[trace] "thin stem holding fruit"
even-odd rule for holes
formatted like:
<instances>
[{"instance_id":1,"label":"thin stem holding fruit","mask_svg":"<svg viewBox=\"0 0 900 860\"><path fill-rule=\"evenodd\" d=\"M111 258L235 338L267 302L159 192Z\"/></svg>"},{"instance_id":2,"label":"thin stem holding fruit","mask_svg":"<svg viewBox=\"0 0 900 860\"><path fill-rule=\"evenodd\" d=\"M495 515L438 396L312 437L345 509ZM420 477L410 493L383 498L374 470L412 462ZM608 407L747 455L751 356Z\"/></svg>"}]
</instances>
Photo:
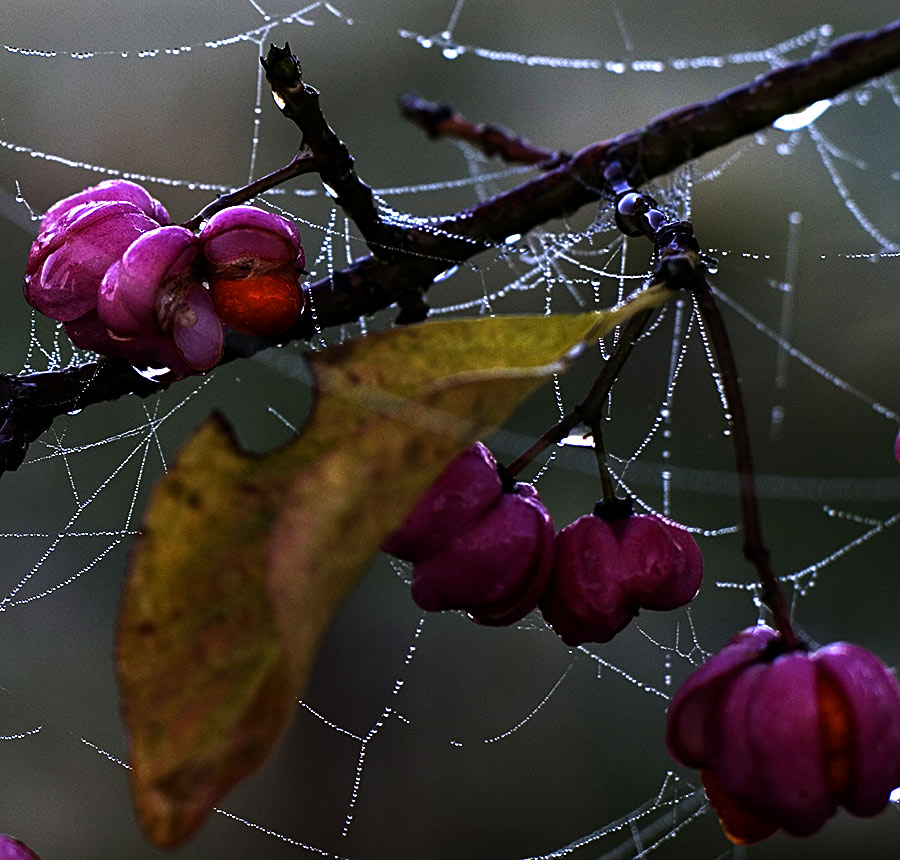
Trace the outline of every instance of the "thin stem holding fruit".
<instances>
[{"instance_id":1,"label":"thin stem holding fruit","mask_svg":"<svg viewBox=\"0 0 900 860\"><path fill-rule=\"evenodd\" d=\"M624 170L617 161L611 161L604 172L604 178L616 199L616 220L621 230L629 235L644 235L653 241L660 258L655 276L690 290L696 297L698 312L721 377L721 393L728 412L740 489L739 493L744 555L755 566L761 586L761 600L769 608L784 645L789 649L798 648L799 642L790 619L783 593L771 567L769 553L763 538L749 435L738 374L726 328L706 277L706 269L690 222L682 221L667 222L664 214L650 197L631 187Z\"/></svg>"},{"instance_id":2,"label":"thin stem holding fruit","mask_svg":"<svg viewBox=\"0 0 900 860\"><path fill-rule=\"evenodd\" d=\"M616 498L615 486L608 466L601 425L602 419L598 417L591 425L591 431L593 439L593 447L602 489L602 500L607 503L614 502Z\"/></svg>"},{"instance_id":3,"label":"thin stem holding fruit","mask_svg":"<svg viewBox=\"0 0 900 860\"><path fill-rule=\"evenodd\" d=\"M740 501L744 556L755 566L761 585L760 599L770 609L776 627L786 648L790 650L799 647L799 640L794 630L783 593L771 567L769 552L763 538L749 435L737 370L724 322L710 286L705 284L695 292L698 311L721 375L723 396L729 412L729 421L740 488Z\"/></svg>"},{"instance_id":4,"label":"thin stem holding fruit","mask_svg":"<svg viewBox=\"0 0 900 860\"><path fill-rule=\"evenodd\" d=\"M202 209L194 216L182 224L186 229L197 231L203 222L226 208L243 204L289 180L298 176L319 171L323 163L322 158L306 153L298 153L289 163L280 168L229 193L221 195Z\"/></svg>"},{"instance_id":5,"label":"thin stem holding fruit","mask_svg":"<svg viewBox=\"0 0 900 860\"><path fill-rule=\"evenodd\" d=\"M582 424L592 427L598 424L606 400L618 375L631 352L633 346L651 316L652 311L642 311L631 318L622 329L614 351L603 365L587 395L573 409L547 430L506 468L513 475L518 474L547 448L562 441L574 428Z\"/></svg>"}]
</instances>

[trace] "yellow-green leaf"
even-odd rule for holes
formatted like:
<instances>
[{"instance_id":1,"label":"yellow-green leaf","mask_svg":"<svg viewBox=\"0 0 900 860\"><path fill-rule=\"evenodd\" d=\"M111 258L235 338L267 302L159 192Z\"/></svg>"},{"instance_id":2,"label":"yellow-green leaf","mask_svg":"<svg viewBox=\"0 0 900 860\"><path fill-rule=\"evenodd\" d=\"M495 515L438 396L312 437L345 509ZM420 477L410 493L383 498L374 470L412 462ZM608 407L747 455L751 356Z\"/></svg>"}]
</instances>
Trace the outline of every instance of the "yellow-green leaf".
<instances>
[{"instance_id":1,"label":"yellow-green leaf","mask_svg":"<svg viewBox=\"0 0 900 860\"><path fill-rule=\"evenodd\" d=\"M296 440L264 457L241 452L221 418L213 417L188 442L154 492L130 564L118 629L117 662L124 711L131 739L132 786L140 821L151 840L162 847L176 844L194 832L222 796L263 761L282 733L312 668L320 642L338 606L356 584L372 556L446 464L464 447L500 426L523 399L554 372L562 371L578 349L638 312L668 299L663 288L647 291L632 302L609 311L575 316L488 318L427 323L370 335L309 356L319 395L312 417Z\"/></svg>"}]
</instances>

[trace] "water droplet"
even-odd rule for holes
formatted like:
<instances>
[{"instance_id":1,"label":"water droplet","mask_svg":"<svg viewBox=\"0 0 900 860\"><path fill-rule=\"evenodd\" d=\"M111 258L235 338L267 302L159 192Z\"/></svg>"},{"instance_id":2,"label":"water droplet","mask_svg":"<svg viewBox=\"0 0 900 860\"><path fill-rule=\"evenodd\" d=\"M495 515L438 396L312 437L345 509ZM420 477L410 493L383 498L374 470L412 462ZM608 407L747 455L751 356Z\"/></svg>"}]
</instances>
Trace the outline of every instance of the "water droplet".
<instances>
[{"instance_id":1,"label":"water droplet","mask_svg":"<svg viewBox=\"0 0 900 860\"><path fill-rule=\"evenodd\" d=\"M505 238L504 243L508 245L513 245L517 242L522 238L522 234L518 233L513 233L515 234L511 234Z\"/></svg>"},{"instance_id":2,"label":"water droplet","mask_svg":"<svg viewBox=\"0 0 900 860\"><path fill-rule=\"evenodd\" d=\"M458 46L448 45L442 50L442 54L445 59L452 60L458 58L462 52L462 51Z\"/></svg>"},{"instance_id":3,"label":"water droplet","mask_svg":"<svg viewBox=\"0 0 900 860\"><path fill-rule=\"evenodd\" d=\"M136 373L144 378L154 382L158 381L162 377L171 372L168 367L156 368L140 368L132 366L132 368Z\"/></svg>"},{"instance_id":4,"label":"water droplet","mask_svg":"<svg viewBox=\"0 0 900 860\"><path fill-rule=\"evenodd\" d=\"M433 283L437 283L446 280L454 275L458 271L459 267L457 264L446 269L440 273L433 279Z\"/></svg>"},{"instance_id":5,"label":"water droplet","mask_svg":"<svg viewBox=\"0 0 900 860\"><path fill-rule=\"evenodd\" d=\"M419 38L418 41L421 46L426 49L430 49L433 45L433 41L428 38Z\"/></svg>"},{"instance_id":6,"label":"water droplet","mask_svg":"<svg viewBox=\"0 0 900 860\"><path fill-rule=\"evenodd\" d=\"M795 131L808 126L822 115L832 104L831 100L825 99L813 103L803 110L798 112L784 115L777 119L773 124L774 127L783 131Z\"/></svg>"}]
</instances>

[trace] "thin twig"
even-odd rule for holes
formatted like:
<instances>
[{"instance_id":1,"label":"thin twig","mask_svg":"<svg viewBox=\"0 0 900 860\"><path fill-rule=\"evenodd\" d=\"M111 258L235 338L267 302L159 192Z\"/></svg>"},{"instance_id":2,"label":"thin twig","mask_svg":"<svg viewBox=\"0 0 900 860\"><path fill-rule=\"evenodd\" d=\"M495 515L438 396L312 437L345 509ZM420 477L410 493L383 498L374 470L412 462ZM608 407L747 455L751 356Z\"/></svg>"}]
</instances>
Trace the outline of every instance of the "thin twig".
<instances>
[{"instance_id":1,"label":"thin twig","mask_svg":"<svg viewBox=\"0 0 900 860\"><path fill-rule=\"evenodd\" d=\"M473 145L489 157L496 156L506 162L516 164L532 164L551 170L569 159L571 155L563 151L554 151L539 146L495 124L474 123L466 119L449 103L428 101L413 93L407 93L399 99L401 115L422 129L429 138L436 139L443 137L465 141Z\"/></svg>"},{"instance_id":2,"label":"thin twig","mask_svg":"<svg viewBox=\"0 0 900 860\"><path fill-rule=\"evenodd\" d=\"M388 259L396 256L408 242L407 232L383 220L378 210L372 190L358 175L355 169L354 160L347 147L330 126L321 109L318 91L303 81L299 62L287 43L283 49L273 45L261 61L276 101L283 115L295 123L302 134L300 154L314 157L318 161L317 169L326 188L361 232L376 258Z\"/></svg>"},{"instance_id":3,"label":"thin twig","mask_svg":"<svg viewBox=\"0 0 900 860\"><path fill-rule=\"evenodd\" d=\"M721 375L722 389L728 412L740 490L740 505L744 556L755 566L761 585L760 599L770 610L784 646L789 650L797 648L799 641L793 627L783 593L771 567L769 552L763 539L760 513L755 484L755 477L746 414L741 393L738 374L725 325L710 286L705 280L695 292L698 311Z\"/></svg>"},{"instance_id":4,"label":"thin twig","mask_svg":"<svg viewBox=\"0 0 900 860\"><path fill-rule=\"evenodd\" d=\"M218 212L226 208L243 204L297 176L319 171L323 163L322 158L306 153L298 153L288 164L232 192L221 195L202 209L194 216L181 226L193 231L198 230L204 220L208 219Z\"/></svg>"},{"instance_id":5,"label":"thin twig","mask_svg":"<svg viewBox=\"0 0 900 860\"><path fill-rule=\"evenodd\" d=\"M566 438L573 429L582 424L592 427L598 422L610 391L633 346L653 312L645 311L634 315L623 328L613 352L603 365L588 394L571 410L537 439L518 457L505 468L513 476L518 474L546 449Z\"/></svg>"}]
</instances>

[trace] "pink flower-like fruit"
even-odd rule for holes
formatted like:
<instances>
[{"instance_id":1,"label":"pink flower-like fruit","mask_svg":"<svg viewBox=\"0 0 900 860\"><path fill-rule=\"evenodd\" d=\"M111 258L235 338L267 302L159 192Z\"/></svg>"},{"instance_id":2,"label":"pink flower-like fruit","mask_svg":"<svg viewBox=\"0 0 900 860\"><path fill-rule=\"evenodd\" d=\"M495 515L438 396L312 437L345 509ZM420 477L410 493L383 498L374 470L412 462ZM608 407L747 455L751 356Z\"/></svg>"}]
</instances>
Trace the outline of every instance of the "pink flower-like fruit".
<instances>
[{"instance_id":1,"label":"pink flower-like fruit","mask_svg":"<svg viewBox=\"0 0 900 860\"><path fill-rule=\"evenodd\" d=\"M305 261L298 231L290 220L247 206L228 207L206 222L199 237L183 227L168 225L169 217L162 205L137 184L113 179L61 200L47 211L29 256L24 283L25 298L35 309L62 323L71 340L79 347L126 360L139 368L159 369L167 381L210 370L221 358L224 340L222 322L241 332L263 336L279 335L296 321L305 302L299 280Z\"/></svg>"},{"instance_id":2,"label":"pink flower-like fruit","mask_svg":"<svg viewBox=\"0 0 900 860\"><path fill-rule=\"evenodd\" d=\"M0 860L41 860L36 854L22 842L8 835L0 834Z\"/></svg>"},{"instance_id":3,"label":"pink flower-like fruit","mask_svg":"<svg viewBox=\"0 0 900 860\"><path fill-rule=\"evenodd\" d=\"M383 550L413 562L412 597L421 608L431 611L464 610L482 625L508 625L532 612L547 584L551 570L554 532L550 517L533 486L520 482L505 488L495 458L480 441L459 454L429 488L397 531L384 542Z\"/></svg>"},{"instance_id":4,"label":"pink flower-like fruit","mask_svg":"<svg viewBox=\"0 0 900 860\"><path fill-rule=\"evenodd\" d=\"M124 179L112 179L100 183L61 200L52 205L45 213L41 223L41 231L47 230L67 211L77 206L89 203L106 202L125 202L134 206L160 225L169 224L169 214L160 202L149 194L142 186Z\"/></svg>"},{"instance_id":5,"label":"pink flower-like fruit","mask_svg":"<svg viewBox=\"0 0 900 860\"><path fill-rule=\"evenodd\" d=\"M75 320L95 310L97 290L104 273L125 251L136 238L168 221L167 211L141 187L124 180L113 180L88 189L54 204L44 216L39 234L29 253L24 282L25 299L37 310L54 319L65 322Z\"/></svg>"},{"instance_id":6,"label":"pink flower-like fruit","mask_svg":"<svg viewBox=\"0 0 900 860\"><path fill-rule=\"evenodd\" d=\"M511 492L503 492L493 505L434 554L413 564L412 595L418 606L429 611L464 610L476 621L485 625L510 625L536 608L539 599L547 585L552 567L554 529L549 515L533 486L525 483L517 483Z\"/></svg>"},{"instance_id":7,"label":"pink flower-like fruit","mask_svg":"<svg viewBox=\"0 0 900 860\"><path fill-rule=\"evenodd\" d=\"M455 458L432 484L400 527L381 545L384 551L406 560L415 561L434 555L438 550L480 518L499 500L503 489L495 458L481 442L476 442Z\"/></svg>"},{"instance_id":8,"label":"pink flower-like fruit","mask_svg":"<svg viewBox=\"0 0 900 860\"><path fill-rule=\"evenodd\" d=\"M198 254L198 238L186 228L172 225L146 232L128 246L122 257L111 265L104 276L97 297L97 314L118 354L139 366L166 367L177 377L209 370L219 362L223 347L223 331L208 292L196 274L195 261Z\"/></svg>"},{"instance_id":9,"label":"pink flower-like fruit","mask_svg":"<svg viewBox=\"0 0 900 860\"><path fill-rule=\"evenodd\" d=\"M234 206L217 213L205 224L200 234L202 251L208 262L211 291L216 312L225 324L237 331L252 335L275 336L294 324L305 304L298 277L305 264L305 256L296 226L285 218L248 206Z\"/></svg>"},{"instance_id":10,"label":"pink flower-like fruit","mask_svg":"<svg viewBox=\"0 0 900 860\"><path fill-rule=\"evenodd\" d=\"M687 679L672 699L667 713L666 744L672 757L686 767L699 768L710 801L731 841L746 845L768 837L780 827L793 835L804 836L816 832L840 805L858 817L875 815L887 805L892 790L900 785L900 687L892 674L871 652L854 644L834 643L814 651L786 650L774 629L762 625L742 631Z\"/></svg>"},{"instance_id":11,"label":"pink flower-like fruit","mask_svg":"<svg viewBox=\"0 0 900 860\"><path fill-rule=\"evenodd\" d=\"M587 642L607 642L623 629L641 609L670 610L686 604L697 594L702 578L702 559L694 538L685 530L654 516L632 514L628 503L599 504L593 513L581 517L560 531L556 538L554 569L550 585L540 601L540 607L546 621L568 645L575 646Z\"/></svg>"}]
</instances>

